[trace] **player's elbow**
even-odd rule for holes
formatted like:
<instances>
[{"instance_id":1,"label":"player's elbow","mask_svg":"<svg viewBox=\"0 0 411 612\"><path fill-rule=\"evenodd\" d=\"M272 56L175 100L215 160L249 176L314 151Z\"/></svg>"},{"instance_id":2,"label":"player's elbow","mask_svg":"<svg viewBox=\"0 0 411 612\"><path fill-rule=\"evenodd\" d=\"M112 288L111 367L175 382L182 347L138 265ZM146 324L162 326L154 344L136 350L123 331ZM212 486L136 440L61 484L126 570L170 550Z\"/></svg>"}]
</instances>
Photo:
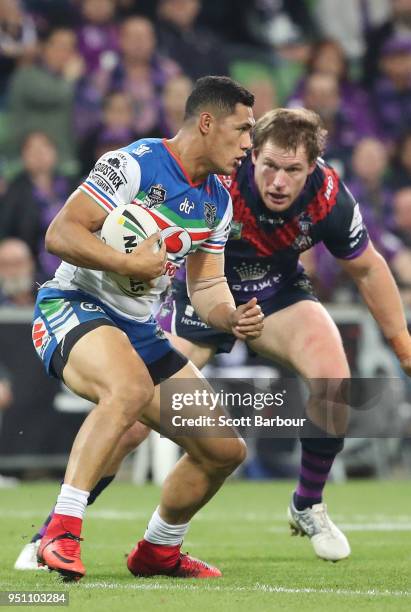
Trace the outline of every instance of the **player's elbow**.
<instances>
[{"instance_id":1,"label":"player's elbow","mask_svg":"<svg viewBox=\"0 0 411 612\"><path fill-rule=\"evenodd\" d=\"M62 234L58 227L58 223L54 219L46 231L45 240L45 247L48 252L55 255L59 255L61 251L61 240Z\"/></svg>"}]
</instances>

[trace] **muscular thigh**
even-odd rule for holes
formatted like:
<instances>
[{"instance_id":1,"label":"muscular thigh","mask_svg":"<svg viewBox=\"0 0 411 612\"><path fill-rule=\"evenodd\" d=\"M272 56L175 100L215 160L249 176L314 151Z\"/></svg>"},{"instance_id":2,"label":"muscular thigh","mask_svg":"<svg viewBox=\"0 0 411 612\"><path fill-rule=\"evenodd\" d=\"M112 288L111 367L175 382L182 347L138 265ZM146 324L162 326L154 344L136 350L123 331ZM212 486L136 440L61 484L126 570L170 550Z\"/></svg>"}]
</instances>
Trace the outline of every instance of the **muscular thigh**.
<instances>
[{"instance_id":1,"label":"muscular thigh","mask_svg":"<svg viewBox=\"0 0 411 612\"><path fill-rule=\"evenodd\" d=\"M260 338L248 342L249 346L257 353L269 359L281 362L293 368L305 378L344 378L349 376L349 368L338 329L325 308L318 302L303 300L266 317L263 331Z\"/></svg>"},{"instance_id":2,"label":"muscular thigh","mask_svg":"<svg viewBox=\"0 0 411 612\"><path fill-rule=\"evenodd\" d=\"M80 338L72 348L63 371L63 378L68 387L76 393L92 401L97 402L106 396L119 394L133 393L136 387L143 389L152 388L152 382L147 369L143 362L131 344L125 333L116 327L103 325L89 332Z\"/></svg>"}]
</instances>

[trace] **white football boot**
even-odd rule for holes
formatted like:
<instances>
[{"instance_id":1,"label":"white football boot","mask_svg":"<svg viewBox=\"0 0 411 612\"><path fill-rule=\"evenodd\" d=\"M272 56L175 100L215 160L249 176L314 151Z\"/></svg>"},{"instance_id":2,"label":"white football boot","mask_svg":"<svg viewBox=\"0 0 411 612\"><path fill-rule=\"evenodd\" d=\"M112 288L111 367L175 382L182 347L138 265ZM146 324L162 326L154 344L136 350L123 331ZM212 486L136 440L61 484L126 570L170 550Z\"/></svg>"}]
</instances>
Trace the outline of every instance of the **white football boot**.
<instances>
[{"instance_id":1,"label":"white football boot","mask_svg":"<svg viewBox=\"0 0 411 612\"><path fill-rule=\"evenodd\" d=\"M30 542L24 546L17 559L14 565L14 569L27 571L30 570L47 570L48 568L43 565L39 565L37 559L37 554L39 546L40 546L41 538L34 542Z\"/></svg>"},{"instance_id":2,"label":"white football boot","mask_svg":"<svg viewBox=\"0 0 411 612\"><path fill-rule=\"evenodd\" d=\"M313 546L316 555L322 559L335 562L347 558L351 552L350 546L346 537L342 532L332 521L328 515L327 511L327 507L325 503L318 503L309 508L299 511L294 506L293 500L291 500L288 510L288 518L290 527L293 535L308 536Z\"/></svg>"}]
</instances>

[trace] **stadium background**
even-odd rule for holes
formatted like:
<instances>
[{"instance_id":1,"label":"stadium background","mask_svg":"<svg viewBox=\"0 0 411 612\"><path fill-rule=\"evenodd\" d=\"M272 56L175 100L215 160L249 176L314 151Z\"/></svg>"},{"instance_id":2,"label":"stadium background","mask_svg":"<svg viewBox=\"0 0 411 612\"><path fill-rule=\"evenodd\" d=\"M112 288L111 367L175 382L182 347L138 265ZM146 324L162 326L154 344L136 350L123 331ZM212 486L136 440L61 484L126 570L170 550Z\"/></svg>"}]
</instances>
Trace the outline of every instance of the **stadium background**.
<instances>
[{"instance_id":1,"label":"stadium background","mask_svg":"<svg viewBox=\"0 0 411 612\"><path fill-rule=\"evenodd\" d=\"M336 167L361 205L372 239L387 259L408 309L411 299L411 0L223 0L0 0L0 346L2 424L0 428L0 473L25 479L61 476L73 437L89 406L67 393L58 382L46 378L31 346L29 321L37 283L50 277L58 262L44 251L43 238L47 225L77 183L102 153L143 136L171 137L180 127L185 100L193 81L204 74L229 74L243 83L256 94L255 117L276 106L305 106L319 113L330 133L325 159ZM320 297L328 304L341 330L355 376L401 376L401 372L350 283L321 245L308 252L304 259ZM350 440L332 475L341 482L348 476L384 476L410 473L411 395L406 379L386 416L397 420L398 438ZM288 478L296 473L298 453L294 441L250 440L250 457L241 475L250 478ZM148 477L160 482L175 457L174 449L156 437L122 474L139 482ZM287 373L257 359L250 360L239 345L232 355L215 362L208 371L212 376L281 377Z\"/></svg>"}]
</instances>

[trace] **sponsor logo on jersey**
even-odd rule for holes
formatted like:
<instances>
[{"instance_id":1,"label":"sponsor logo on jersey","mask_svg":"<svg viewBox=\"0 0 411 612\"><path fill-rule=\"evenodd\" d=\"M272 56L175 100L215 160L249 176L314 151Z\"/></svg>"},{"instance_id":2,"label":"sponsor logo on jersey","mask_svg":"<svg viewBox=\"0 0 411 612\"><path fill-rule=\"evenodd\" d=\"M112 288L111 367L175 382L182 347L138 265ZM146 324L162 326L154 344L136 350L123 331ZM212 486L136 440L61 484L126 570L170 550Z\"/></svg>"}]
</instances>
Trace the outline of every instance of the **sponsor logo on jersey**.
<instances>
[{"instance_id":1,"label":"sponsor logo on jersey","mask_svg":"<svg viewBox=\"0 0 411 612\"><path fill-rule=\"evenodd\" d=\"M332 175L330 173L327 178L327 185L326 190L324 194L325 199L328 201L333 191L334 185L334 183Z\"/></svg>"},{"instance_id":2,"label":"sponsor logo on jersey","mask_svg":"<svg viewBox=\"0 0 411 612\"><path fill-rule=\"evenodd\" d=\"M148 146L144 144L140 144L139 146L132 150L132 153L139 157L141 157L150 152L151 152L151 148Z\"/></svg>"},{"instance_id":3,"label":"sponsor logo on jersey","mask_svg":"<svg viewBox=\"0 0 411 612\"><path fill-rule=\"evenodd\" d=\"M167 193L166 189L160 184L156 184L151 186L144 198L144 204L150 208L157 207L164 203L166 199Z\"/></svg>"},{"instance_id":4,"label":"sponsor logo on jersey","mask_svg":"<svg viewBox=\"0 0 411 612\"><path fill-rule=\"evenodd\" d=\"M195 206L196 205L187 198L189 197L186 197L184 201L180 203L179 208L180 212L189 215L192 210L193 210Z\"/></svg>"},{"instance_id":5,"label":"sponsor logo on jersey","mask_svg":"<svg viewBox=\"0 0 411 612\"><path fill-rule=\"evenodd\" d=\"M173 226L162 229L160 233L166 245L167 253L172 254L176 259L184 257L190 250L192 245L192 241L188 232L183 228L177 226Z\"/></svg>"},{"instance_id":6,"label":"sponsor logo on jersey","mask_svg":"<svg viewBox=\"0 0 411 612\"><path fill-rule=\"evenodd\" d=\"M260 280L264 278L270 270L271 266L270 264L264 266L259 263L252 263L242 262L239 266L233 267L242 281Z\"/></svg>"},{"instance_id":7,"label":"sponsor logo on jersey","mask_svg":"<svg viewBox=\"0 0 411 612\"><path fill-rule=\"evenodd\" d=\"M352 247L356 245L359 241L361 237L362 231L364 230L364 226L362 217L358 203L356 203L354 208L353 215L351 223L349 230L350 246Z\"/></svg>"},{"instance_id":8,"label":"sponsor logo on jersey","mask_svg":"<svg viewBox=\"0 0 411 612\"><path fill-rule=\"evenodd\" d=\"M120 160L117 158L110 158L107 160L109 164L115 168L119 169L120 167Z\"/></svg>"},{"instance_id":9,"label":"sponsor logo on jersey","mask_svg":"<svg viewBox=\"0 0 411 612\"><path fill-rule=\"evenodd\" d=\"M204 328L208 328L207 324L200 320L201 319L194 318L190 318L183 315L180 320L180 324L197 327Z\"/></svg>"},{"instance_id":10,"label":"sponsor logo on jersey","mask_svg":"<svg viewBox=\"0 0 411 612\"><path fill-rule=\"evenodd\" d=\"M301 277L293 283L293 286L298 289L302 290L312 295L314 295L314 290L310 280L306 277Z\"/></svg>"},{"instance_id":11,"label":"sponsor logo on jersey","mask_svg":"<svg viewBox=\"0 0 411 612\"><path fill-rule=\"evenodd\" d=\"M204 218L207 225L210 229L214 227L216 222L217 212L217 207L214 203L205 202L204 205Z\"/></svg>"},{"instance_id":12,"label":"sponsor logo on jersey","mask_svg":"<svg viewBox=\"0 0 411 612\"><path fill-rule=\"evenodd\" d=\"M100 188L105 192L113 194L123 185L127 184L127 178L123 171L127 165L127 159L125 155L120 152L114 154L110 157L105 157L95 165L91 174L90 179Z\"/></svg>"},{"instance_id":13,"label":"sponsor logo on jersey","mask_svg":"<svg viewBox=\"0 0 411 612\"><path fill-rule=\"evenodd\" d=\"M44 322L43 322L41 318L37 318L33 324L32 333L32 340L35 348L40 357L42 357L47 347L51 340Z\"/></svg>"},{"instance_id":14,"label":"sponsor logo on jersey","mask_svg":"<svg viewBox=\"0 0 411 612\"><path fill-rule=\"evenodd\" d=\"M233 292L252 293L256 293L264 290L268 288L272 288L276 289L278 285L282 279L282 274L278 274L273 276L261 279L262 280L244 282L241 284L230 284L231 289Z\"/></svg>"},{"instance_id":15,"label":"sponsor logo on jersey","mask_svg":"<svg viewBox=\"0 0 411 612\"><path fill-rule=\"evenodd\" d=\"M189 304L187 304L185 310L184 314L189 317L191 317L193 316L195 311L194 310L193 306Z\"/></svg>"},{"instance_id":16,"label":"sponsor logo on jersey","mask_svg":"<svg viewBox=\"0 0 411 612\"><path fill-rule=\"evenodd\" d=\"M81 302L80 306L82 310L89 312L104 312L102 308L95 304L87 302Z\"/></svg>"},{"instance_id":17,"label":"sponsor logo on jersey","mask_svg":"<svg viewBox=\"0 0 411 612\"><path fill-rule=\"evenodd\" d=\"M263 223L273 226L282 226L285 222L285 221L282 217L272 216L268 216L264 214L260 214L258 217L258 222Z\"/></svg>"}]
</instances>

